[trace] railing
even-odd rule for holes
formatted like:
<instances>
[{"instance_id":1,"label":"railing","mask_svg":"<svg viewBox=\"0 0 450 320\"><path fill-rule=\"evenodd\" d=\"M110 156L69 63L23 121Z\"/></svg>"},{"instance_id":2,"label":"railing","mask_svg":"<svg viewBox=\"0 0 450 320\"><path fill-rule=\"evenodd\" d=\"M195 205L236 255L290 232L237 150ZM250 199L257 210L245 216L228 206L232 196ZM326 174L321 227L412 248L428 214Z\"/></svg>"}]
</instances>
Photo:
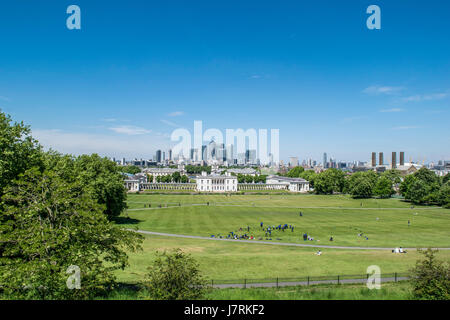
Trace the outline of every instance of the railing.
<instances>
[{"instance_id":1,"label":"railing","mask_svg":"<svg viewBox=\"0 0 450 320\"><path fill-rule=\"evenodd\" d=\"M216 279L210 279L209 281L211 286L218 287L268 287L291 286L303 285L322 284L333 284L356 283L363 283L368 281L371 276L370 274L355 274L351 275L338 275L316 276L292 277L261 278L225 279L220 280ZM380 278L382 282L396 282L402 280L406 280L410 278L410 274L406 273L389 273L381 274Z\"/></svg>"}]
</instances>

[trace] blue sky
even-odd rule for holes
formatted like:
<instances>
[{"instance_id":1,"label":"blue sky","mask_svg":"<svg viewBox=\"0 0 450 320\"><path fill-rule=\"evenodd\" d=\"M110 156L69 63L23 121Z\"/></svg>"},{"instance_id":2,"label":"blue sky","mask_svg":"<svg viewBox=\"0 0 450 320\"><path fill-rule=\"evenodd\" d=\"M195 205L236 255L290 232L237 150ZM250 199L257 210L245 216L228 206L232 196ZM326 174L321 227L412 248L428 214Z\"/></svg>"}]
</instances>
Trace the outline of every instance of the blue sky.
<instances>
[{"instance_id":1,"label":"blue sky","mask_svg":"<svg viewBox=\"0 0 450 320\"><path fill-rule=\"evenodd\" d=\"M404 151L416 161L450 159L450 130L448 124L450 105L450 3L446 1L357 1L80 1L32 1L16 0L0 4L0 109L32 126L34 135L46 146L74 154L96 152L107 156L149 158L158 149L170 148L170 133L179 126L193 131L193 120L202 120L204 128L280 129L280 151L282 160L292 156L321 160L323 151L340 160L368 160L372 151L382 152ZM81 7L81 30L68 30L66 9L71 3ZM371 3L381 7L381 30L368 30L366 9Z\"/></svg>"}]
</instances>

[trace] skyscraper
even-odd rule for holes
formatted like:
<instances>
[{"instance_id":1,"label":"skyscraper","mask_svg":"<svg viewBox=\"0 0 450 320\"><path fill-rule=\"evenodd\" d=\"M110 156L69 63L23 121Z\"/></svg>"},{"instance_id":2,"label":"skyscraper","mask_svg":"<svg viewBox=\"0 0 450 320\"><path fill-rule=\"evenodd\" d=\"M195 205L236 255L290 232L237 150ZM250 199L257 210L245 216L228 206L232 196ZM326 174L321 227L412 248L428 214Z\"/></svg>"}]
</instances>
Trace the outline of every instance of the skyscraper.
<instances>
[{"instance_id":1,"label":"skyscraper","mask_svg":"<svg viewBox=\"0 0 450 320\"><path fill-rule=\"evenodd\" d=\"M384 152L380 152L379 155L379 164L380 166L384 164L383 153Z\"/></svg>"},{"instance_id":2,"label":"skyscraper","mask_svg":"<svg viewBox=\"0 0 450 320\"><path fill-rule=\"evenodd\" d=\"M400 166L404 166L404 152L400 152Z\"/></svg>"},{"instance_id":3,"label":"skyscraper","mask_svg":"<svg viewBox=\"0 0 450 320\"><path fill-rule=\"evenodd\" d=\"M393 169L397 167L396 152L392 152L392 157L391 168Z\"/></svg>"},{"instance_id":4,"label":"skyscraper","mask_svg":"<svg viewBox=\"0 0 450 320\"><path fill-rule=\"evenodd\" d=\"M156 152L156 156L155 158L156 162L159 162L157 163L161 162L162 156L161 150L157 150Z\"/></svg>"},{"instance_id":5,"label":"skyscraper","mask_svg":"<svg viewBox=\"0 0 450 320\"><path fill-rule=\"evenodd\" d=\"M323 167L326 168L327 168L327 153L324 153L323 156Z\"/></svg>"},{"instance_id":6,"label":"skyscraper","mask_svg":"<svg viewBox=\"0 0 450 320\"><path fill-rule=\"evenodd\" d=\"M376 152L372 152L372 159L371 163L372 167L375 167L376 165Z\"/></svg>"},{"instance_id":7,"label":"skyscraper","mask_svg":"<svg viewBox=\"0 0 450 320\"><path fill-rule=\"evenodd\" d=\"M168 160L172 160L172 151L173 150L169 149L168 154Z\"/></svg>"}]
</instances>

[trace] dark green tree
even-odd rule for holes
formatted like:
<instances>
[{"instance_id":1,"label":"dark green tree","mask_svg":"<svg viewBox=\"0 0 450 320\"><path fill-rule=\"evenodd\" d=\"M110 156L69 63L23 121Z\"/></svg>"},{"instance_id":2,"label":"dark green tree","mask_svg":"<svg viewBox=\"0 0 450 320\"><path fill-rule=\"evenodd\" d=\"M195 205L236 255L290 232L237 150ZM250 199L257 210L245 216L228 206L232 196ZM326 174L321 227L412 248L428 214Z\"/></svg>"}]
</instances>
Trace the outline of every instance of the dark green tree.
<instances>
[{"instance_id":1,"label":"dark green tree","mask_svg":"<svg viewBox=\"0 0 450 320\"><path fill-rule=\"evenodd\" d=\"M73 158L52 153L45 156L44 168L36 167L27 170L11 183L5 190L3 201L4 210L0 211L0 219L9 221L5 224L0 224L0 242L3 246L0 258L0 286L7 297L15 299L88 299L103 293L114 287L115 281L114 272L127 266L128 260L126 249L133 250L139 248L142 237L136 233L124 230L109 222L105 213L106 205L98 202L84 182L79 179L79 169ZM67 287L68 276L67 271L69 266L77 266L81 272L81 288L72 290Z\"/></svg>"},{"instance_id":2,"label":"dark green tree","mask_svg":"<svg viewBox=\"0 0 450 320\"><path fill-rule=\"evenodd\" d=\"M96 154L84 155L80 156L75 159L75 171L77 174L77 178L86 186L85 190L91 192L94 199L96 199L99 204L105 205L104 212L110 220L111 219L120 215L126 207L126 199L127 195L123 182L123 177L120 171L120 167L115 163L106 158L102 158Z\"/></svg>"},{"instance_id":3,"label":"dark green tree","mask_svg":"<svg viewBox=\"0 0 450 320\"><path fill-rule=\"evenodd\" d=\"M438 260L434 254L438 251L428 248L426 251L420 250L418 251L424 255L424 260L418 260L415 267L412 270L411 282L413 289L413 296L415 299L436 300L450 300L450 269L449 264Z\"/></svg>"},{"instance_id":4,"label":"dark green tree","mask_svg":"<svg viewBox=\"0 0 450 320\"><path fill-rule=\"evenodd\" d=\"M388 198L392 196L395 192L392 185L392 180L385 176L381 176L377 181L373 190L374 195L375 195L381 198Z\"/></svg>"},{"instance_id":5,"label":"dark green tree","mask_svg":"<svg viewBox=\"0 0 450 320\"><path fill-rule=\"evenodd\" d=\"M179 249L172 252L157 252L156 259L153 265L149 269L148 279L146 283L146 290L149 294L151 299L160 300L189 300L202 298L207 288L207 284L200 271L198 263L189 255L184 253Z\"/></svg>"}]
</instances>

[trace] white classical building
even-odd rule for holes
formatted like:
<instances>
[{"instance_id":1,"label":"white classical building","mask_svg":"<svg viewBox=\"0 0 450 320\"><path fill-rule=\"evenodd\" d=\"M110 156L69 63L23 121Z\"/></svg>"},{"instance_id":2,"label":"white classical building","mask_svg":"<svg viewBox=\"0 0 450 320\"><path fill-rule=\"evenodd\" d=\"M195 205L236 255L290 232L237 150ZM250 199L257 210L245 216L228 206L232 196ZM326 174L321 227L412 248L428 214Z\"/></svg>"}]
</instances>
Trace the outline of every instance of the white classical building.
<instances>
[{"instance_id":1,"label":"white classical building","mask_svg":"<svg viewBox=\"0 0 450 320\"><path fill-rule=\"evenodd\" d=\"M153 177L152 181L148 181L154 183L157 181L157 177L160 176L166 176L171 175L176 172L180 172L180 174L183 174L183 170L179 168L178 169L172 168L146 168L148 169L144 169L143 172L148 174L152 176Z\"/></svg>"},{"instance_id":2,"label":"white classical building","mask_svg":"<svg viewBox=\"0 0 450 320\"><path fill-rule=\"evenodd\" d=\"M231 169L227 169L227 173L228 172L232 174L238 175L238 174L255 176L258 175L259 172L256 170L252 168L229 168Z\"/></svg>"},{"instance_id":3,"label":"white classical building","mask_svg":"<svg viewBox=\"0 0 450 320\"><path fill-rule=\"evenodd\" d=\"M272 185L283 186L287 189L292 192L307 192L310 190L310 186L308 181L304 179L300 178L293 178L274 175L271 175L266 178L266 184L268 185Z\"/></svg>"},{"instance_id":4,"label":"white classical building","mask_svg":"<svg viewBox=\"0 0 450 320\"><path fill-rule=\"evenodd\" d=\"M202 172L202 175L197 177L196 181L197 185L197 191L204 192L237 192L238 188L237 177L229 175L207 175L206 172Z\"/></svg>"}]
</instances>

